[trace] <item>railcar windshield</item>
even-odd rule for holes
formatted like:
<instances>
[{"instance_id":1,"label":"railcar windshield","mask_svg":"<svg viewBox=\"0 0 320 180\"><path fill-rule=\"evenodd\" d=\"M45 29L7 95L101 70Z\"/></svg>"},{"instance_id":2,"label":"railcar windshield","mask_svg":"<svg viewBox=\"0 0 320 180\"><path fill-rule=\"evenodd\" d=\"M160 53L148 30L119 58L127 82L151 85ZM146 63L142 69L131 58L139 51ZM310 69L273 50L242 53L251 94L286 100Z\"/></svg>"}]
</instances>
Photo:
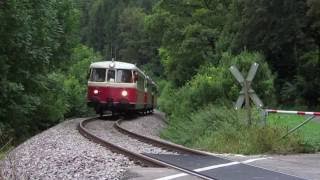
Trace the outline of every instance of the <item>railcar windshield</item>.
<instances>
[{"instance_id":1,"label":"railcar windshield","mask_svg":"<svg viewBox=\"0 0 320 180\"><path fill-rule=\"evenodd\" d=\"M119 83L131 83L133 82L132 75L132 71L130 70L118 69L117 72L117 76L116 81Z\"/></svg>"},{"instance_id":2,"label":"railcar windshield","mask_svg":"<svg viewBox=\"0 0 320 180\"><path fill-rule=\"evenodd\" d=\"M106 77L106 69L100 68L93 68L91 74L90 81L97 82L104 82Z\"/></svg>"},{"instance_id":3,"label":"railcar windshield","mask_svg":"<svg viewBox=\"0 0 320 180\"><path fill-rule=\"evenodd\" d=\"M107 75L107 81L110 82L115 82L115 70L110 70L109 68Z\"/></svg>"}]
</instances>

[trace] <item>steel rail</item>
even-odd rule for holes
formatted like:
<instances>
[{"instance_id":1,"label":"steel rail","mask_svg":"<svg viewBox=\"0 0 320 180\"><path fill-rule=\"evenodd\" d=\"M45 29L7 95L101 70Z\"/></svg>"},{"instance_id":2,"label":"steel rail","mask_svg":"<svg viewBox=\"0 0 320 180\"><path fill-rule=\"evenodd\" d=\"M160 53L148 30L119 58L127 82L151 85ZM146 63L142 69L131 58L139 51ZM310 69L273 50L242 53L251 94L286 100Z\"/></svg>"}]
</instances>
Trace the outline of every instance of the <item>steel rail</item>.
<instances>
[{"instance_id":1,"label":"steel rail","mask_svg":"<svg viewBox=\"0 0 320 180\"><path fill-rule=\"evenodd\" d=\"M149 144L152 144L159 147L172 151L179 152L187 154L202 155L208 155L212 156L212 154L205 152L189 148L188 148L184 146L172 143L158 139L153 138L146 136L141 135L121 127L121 123L122 123L126 120L119 119L114 125L114 127L122 133L126 134L132 137Z\"/></svg>"},{"instance_id":2,"label":"steel rail","mask_svg":"<svg viewBox=\"0 0 320 180\"><path fill-rule=\"evenodd\" d=\"M80 134L92 141L105 147L109 149L113 152L122 154L128 157L129 157L129 159L134 161L140 164L141 165L145 165L153 167L167 167L175 169L183 172L203 179L210 180L215 180L217 179L204 175L200 174L194 171L190 171L190 170L173 165L153 158L149 157L145 155L133 152L116 145L105 140L95 135L85 128L85 125L89 122L96 120L97 120L96 116L95 118L89 118L81 121L78 126L78 130ZM119 120L114 124L116 124L121 120Z\"/></svg>"}]
</instances>

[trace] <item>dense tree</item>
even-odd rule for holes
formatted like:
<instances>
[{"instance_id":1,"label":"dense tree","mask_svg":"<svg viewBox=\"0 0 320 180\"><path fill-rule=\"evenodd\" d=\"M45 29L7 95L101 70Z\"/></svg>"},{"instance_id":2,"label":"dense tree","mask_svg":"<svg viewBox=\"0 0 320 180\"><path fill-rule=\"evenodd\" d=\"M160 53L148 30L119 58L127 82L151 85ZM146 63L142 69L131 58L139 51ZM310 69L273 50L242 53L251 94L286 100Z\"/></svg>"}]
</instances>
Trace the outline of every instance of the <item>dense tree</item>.
<instances>
[{"instance_id":1,"label":"dense tree","mask_svg":"<svg viewBox=\"0 0 320 180\"><path fill-rule=\"evenodd\" d=\"M317 62L315 55L319 48L319 7L319 1L289 0L280 1L272 0L245 0L244 6L240 12L242 24L239 27L236 40L237 52L245 49L261 51L266 57L273 70L277 75L276 83L277 91L282 93L278 98L279 102L287 104L296 102L298 104L311 105L313 106L317 104L319 96L315 89L319 88L318 78L316 74L314 81L310 82L312 72L318 72L319 62Z\"/></svg>"},{"instance_id":2,"label":"dense tree","mask_svg":"<svg viewBox=\"0 0 320 180\"><path fill-rule=\"evenodd\" d=\"M296 1L288 0L281 1L273 0L248 0L243 2L245 2L245 6L243 10L243 24L238 34L239 50L246 48L250 50L255 50L262 51L267 57L274 70L278 73L278 77L281 79L288 80L297 73L297 63L300 55L306 47L305 46L305 36L302 31L302 29L305 25L304 16L306 5L304 0L294 0Z\"/></svg>"},{"instance_id":3,"label":"dense tree","mask_svg":"<svg viewBox=\"0 0 320 180\"><path fill-rule=\"evenodd\" d=\"M149 60L147 59L139 59L142 58L148 58L145 54L144 52L147 51L148 47L146 39L146 36L144 32L144 20L145 14L141 8L128 8L124 9L119 18L119 32L120 30L119 38L121 42L122 47L119 47L119 58L124 60L131 61L134 63L138 63L140 64L144 63Z\"/></svg>"},{"instance_id":4,"label":"dense tree","mask_svg":"<svg viewBox=\"0 0 320 180\"><path fill-rule=\"evenodd\" d=\"M46 105L51 103L57 99L49 97L56 93L50 80L51 78L47 74L66 63L73 47L76 42L76 36L75 32L77 24L77 13L73 6L72 0L46 1L27 0L19 1L9 0L0 6L0 19L1 23L0 32L0 57L1 69L0 84L1 88L0 97L0 114L1 124L4 124L9 129L13 128L16 137L25 137L35 129L37 129L37 121L34 121L34 113ZM39 115L39 119L47 117ZM48 94L52 88L53 92ZM60 118L56 115L56 120Z\"/></svg>"},{"instance_id":5,"label":"dense tree","mask_svg":"<svg viewBox=\"0 0 320 180\"><path fill-rule=\"evenodd\" d=\"M306 15L307 15L307 28L305 31L308 35L312 37L314 42L318 47L318 61L320 64L320 1L314 0L311 0L307 1L308 8L309 8Z\"/></svg>"},{"instance_id":6,"label":"dense tree","mask_svg":"<svg viewBox=\"0 0 320 180\"><path fill-rule=\"evenodd\" d=\"M161 43L160 54L163 64L165 68L165 72L168 78L173 81L176 86L181 86L194 75L202 64L210 62L216 65L219 60L216 57L216 47L229 13L228 12L232 1L192 1L188 0L180 1L174 1L162 0L156 5L154 12L147 20L147 26L154 41Z\"/></svg>"},{"instance_id":7,"label":"dense tree","mask_svg":"<svg viewBox=\"0 0 320 180\"><path fill-rule=\"evenodd\" d=\"M133 62L145 62L148 58L148 45L147 47L148 40L145 34L144 27L144 16L150 11L151 7L155 1L149 0L138 0L140 1L124 0L117 1L109 0L100 0L89 3L83 0L83 8L84 10L83 15L84 19L82 22L82 41L96 50L101 52L105 55L106 59L111 59L111 57L115 57L133 59Z\"/></svg>"},{"instance_id":8,"label":"dense tree","mask_svg":"<svg viewBox=\"0 0 320 180\"><path fill-rule=\"evenodd\" d=\"M94 48L94 49L105 53L110 60L111 56L111 50L113 47L113 51L120 45L117 38L119 34L118 27L118 18L120 13L120 9L123 9L124 5L123 1L103 0L99 0L93 2L89 11L89 21L87 25L87 33L84 35L88 45Z\"/></svg>"}]
</instances>

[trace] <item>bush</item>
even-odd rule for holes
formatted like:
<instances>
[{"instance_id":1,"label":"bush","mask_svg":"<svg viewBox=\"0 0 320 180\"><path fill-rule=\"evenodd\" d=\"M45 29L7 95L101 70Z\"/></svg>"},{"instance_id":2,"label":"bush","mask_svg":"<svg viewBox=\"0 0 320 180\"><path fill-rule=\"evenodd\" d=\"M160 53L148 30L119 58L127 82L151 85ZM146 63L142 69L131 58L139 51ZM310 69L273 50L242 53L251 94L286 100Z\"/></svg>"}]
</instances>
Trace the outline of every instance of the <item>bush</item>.
<instances>
[{"instance_id":1,"label":"bush","mask_svg":"<svg viewBox=\"0 0 320 180\"><path fill-rule=\"evenodd\" d=\"M218 152L226 152L250 154L270 152L274 152L283 153L304 151L301 136L296 134L288 137L285 141L278 140L287 130L281 127L261 127L259 124L259 117L257 114L253 115L253 127L248 127L245 122L246 118L243 112L233 110L233 103L237 98L241 89L239 84L232 75L229 70L230 65L235 65L242 73L245 79L252 63L256 62L260 65L253 83L253 88L265 104L270 105L274 105L274 88L273 84L274 78L269 68L262 55L258 53L250 53L245 51L238 55L233 55L229 53L223 53L220 62L218 66L209 65L203 66L199 72L188 82L182 87L176 90L170 82L160 82L161 95L158 102L161 109L168 114L169 124L162 134L163 137L180 144Z\"/></svg>"},{"instance_id":2,"label":"bush","mask_svg":"<svg viewBox=\"0 0 320 180\"><path fill-rule=\"evenodd\" d=\"M166 84L162 90L159 100L159 107L169 115L178 116L182 116L185 114L202 108L209 104L220 104L223 102L227 104L232 104L237 98L241 89L239 84L231 74L228 68L232 65L236 65L243 73L245 77L248 70L253 62L258 62L260 66L253 84L253 88L266 104L273 104L274 94L273 80L274 78L271 73L266 62L264 61L263 56L257 53L252 53L244 52L237 56L234 56L228 53L224 53L220 66L216 67L208 65L209 66L203 66L196 76L184 86L178 89L174 89L174 86L169 83Z\"/></svg>"},{"instance_id":3,"label":"bush","mask_svg":"<svg viewBox=\"0 0 320 180\"><path fill-rule=\"evenodd\" d=\"M101 56L97 53L96 53L91 49L82 45L80 45L74 49L71 60L72 64L65 75L61 80L63 83L64 90L66 94L66 101L67 110L64 115L66 118L73 117L79 117L88 115L92 113L92 110L87 107L86 103L87 81L87 76L90 64L93 62L101 59Z\"/></svg>"},{"instance_id":4,"label":"bush","mask_svg":"<svg viewBox=\"0 0 320 180\"><path fill-rule=\"evenodd\" d=\"M299 152L303 151L302 141L301 136L296 134L288 136L284 141L279 138L286 133L286 129L274 127L263 127L259 126L259 117L256 110L252 118L254 123L252 127L248 127L244 121L245 117L245 112L241 111L236 111L224 106L218 106L210 105L203 109L189 115L188 118L180 119L176 118L172 121L168 122L170 123L167 129L162 132L162 137L166 138L174 142L191 147L214 152L251 154L264 153L282 153Z\"/></svg>"},{"instance_id":5,"label":"bush","mask_svg":"<svg viewBox=\"0 0 320 180\"><path fill-rule=\"evenodd\" d=\"M0 150L5 144L6 146L6 143L10 141L10 140L13 136L14 130L9 125L2 122L0 122ZM1 150L0 152L1 154Z\"/></svg>"},{"instance_id":6,"label":"bush","mask_svg":"<svg viewBox=\"0 0 320 180\"><path fill-rule=\"evenodd\" d=\"M48 128L62 121L66 118L73 117L86 116L90 114L91 110L87 108L86 103L87 74L90 63L100 58L100 55L96 53L91 49L79 44L73 51L69 66L65 64L65 71L59 70L53 71L45 75L36 75L32 76L32 81L38 82L32 85L34 91L30 92L26 92L25 87L19 83L7 83L3 90L6 92L5 101L0 102L7 106L4 110L0 108L0 119L4 119L4 121L0 122L0 146L11 137L15 139L14 143L16 144L39 132Z\"/></svg>"},{"instance_id":7,"label":"bush","mask_svg":"<svg viewBox=\"0 0 320 180\"><path fill-rule=\"evenodd\" d=\"M298 63L297 74L293 77L291 81L284 81L281 86L280 99L279 98L280 103L288 109L293 109L304 110L315 111L319 110L320 106L320 94L319 90L320 86L320 76L318 72L320 71L320 60L319 51L313 51L307 52L300 57Z\"/></svg>"}]
</instances>

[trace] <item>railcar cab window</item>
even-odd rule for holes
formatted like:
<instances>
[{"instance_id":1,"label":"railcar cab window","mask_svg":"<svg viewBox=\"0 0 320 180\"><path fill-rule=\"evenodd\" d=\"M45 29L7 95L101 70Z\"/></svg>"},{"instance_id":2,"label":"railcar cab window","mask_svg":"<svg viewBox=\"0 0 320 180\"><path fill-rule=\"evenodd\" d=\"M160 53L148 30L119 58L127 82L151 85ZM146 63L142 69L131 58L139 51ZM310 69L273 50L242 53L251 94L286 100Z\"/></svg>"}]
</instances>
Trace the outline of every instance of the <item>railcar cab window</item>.
<instances>
[{"instance_id":1,"label":"railcar cab window","mask_svg":"<svg viewBox=\"0 0 320 180\"><path fill-rule=\"evenodd\" d=\"M109 68L107 75L107 81L110 82L115 82L115 70L110 70Z\"/></svg>"},{"instance_id":2,"label":"railcar cab window","mask_svg":"<svg viewBox=\"0 0 320 180\"><path fill-rule=\"evenodd\" d=\"M118 69L117 72L117 77L116 79L118 83L132 83L132 71L130 70Z\"/></svg>"},{"instance_id":3,"label":"railcar cab window","mask_svg":"<svg viewBox=\"0 0 320 180\"><path fill-rule=\"evenodd\" d=\"M106 69L100 68L93 68L91 74L90 81L97 82L104 82L106 77Z\"/></svg>"}]
</instances>

